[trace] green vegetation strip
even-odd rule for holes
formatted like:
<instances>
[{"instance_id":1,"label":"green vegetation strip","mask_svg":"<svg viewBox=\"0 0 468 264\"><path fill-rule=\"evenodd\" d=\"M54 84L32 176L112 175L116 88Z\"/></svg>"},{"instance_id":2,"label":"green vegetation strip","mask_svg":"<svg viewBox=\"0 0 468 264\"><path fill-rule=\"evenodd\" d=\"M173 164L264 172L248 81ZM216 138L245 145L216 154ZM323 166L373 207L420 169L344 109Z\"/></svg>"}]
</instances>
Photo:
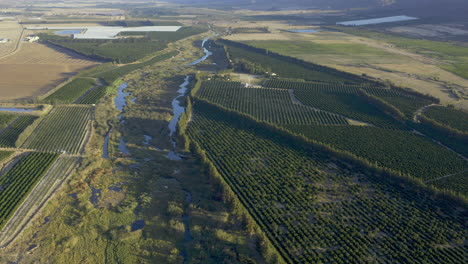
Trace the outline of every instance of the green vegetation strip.
<instances>
[{"instance_id":1,"label":"green vegetation strip","mask_svg":"<svg viewBox=\"0 0 468 264\"><path fill-rule=\"evenodd\" d=\"M15 152L11 151L0 151L0 162L7 159L9 157Z\"/></svg>"},{"instance_id":2,"label":"green vegetation strip","mask_svg":"<svg viewBox=\"0 0 468 264\"><path fill-rule=\"evenodd\" d=\"M5 129L1 131L0 132L0 147L9 148L15 148L16 146L16 142L18 138L24 130L34 122L38 117L36 116L25 115L21 115L11 124Z\"/></svg>"},{"instance_id":3,"label":"green vegetation strip","mask_svg":"<svg viewBox=\"0 0 468 264\"><path fill-rule=\"evenodd\" d=\"M1 113L0 111L0 130L4 128L14 120L17 116L18 115L7 113Z\"/></svg>"},{"instance_id":4,"label":"green vegetation strip","mask_svg":"<svg viewBox=\"0 0 468 264\"><path fill-rule=\"evenodd\" d=\"M221 39L218 41L227 46L227 52L229 57L233 62L238 70L248 71L249 72L259 74L267 72L274 73L280 77L301 79L309 81L335 82L348 83L358 83L369 82L369 80L364 79L359 76L340 71L336 69L308 62L295 58L286 56L264 49L258 48L242 43Z\"/></svg>"},{"instance_id":5,"label":"green vegetation strip","mask_svg":"<svg viewBox=\"0 0 468 264\"><path fill-rule=\"evenodd\" d=\"M66 152L75 154L79 152L82 145L88 132L91 115L91 108L86 106L58 106L44 119L40 125L23 146L24 148L35 149L50 152Z\"/></svg>"},{"instance_id":6,"label":"green vegetation strip","mask_svg":"<svg viewBox=\"0 0 468 264\"><path fill-rule=\"evenodd\" d=\"M248 114L260 120L278 124L320 124L343 125L348 124L345 118L322 111L318 111L299 104L295 104L291 96L287 90L254 88L245 88L238 82L204 81L201 87L198 97L237 111Z\"/></svg>"},{"instance_id":7,"label":"green vegetation strip","mask_svg":"<svg viewBox=\"0 0 468 264\"><path fill-rule=\"evenodd\" d=\"M157 56L147 61L140 63L135 64L131 64L109 70L107 71L101 72L93 76L103 80L107 83L105 84L111 84L116 80L122 76L123 76L135 70L137 70L156 63L162 61L166 60L172 57L177 55L179 53L176 51L171 51L173 52L168 52Z\"/></svg>"},{"instance_id":8,"label":"green vegetation strip","mask_svg":"<svg viewBox=\"0 0 468 264\"><path fill-rule=\"evenodd\" d=\"M387 130L375 127L345 126L288 126L288 128L297 133L312 139L332 146L337 149L349 151L378 165L389 168L409 174L419 178L425 181L447 175L460 172L468 168L467 162L454 153L439 145L433 143L431 140L408 131L391 130ZM464 185L468 190L468 181Z\"/></svg>"},{"instance_id":9,"label":"green vegetation strip","mask_svg":"<svg viewBox=\"0 0 468 264\"><path fill-rule=\"evenodd\" d=\"M349 263L366 263L372 258L374 262L385 263L435 262L463 263L465 253L464 244L466 215L454 208L461 205L434 198L433 194L410 184L403 184L396 178L369 172L364 169L340 163L325 154L290 141L260 126L255 126L238 117L215 110L197 102L193 119L189 124L187 133L192 143L192 149L213 165L212 174L218 174L234 192L275 246L292 263L343 263L344 258Z\"/></svg>"},{"instance_id":10,"label":"green vegetation strip","mask_svg":"<svg viewBox=\"0 0 468 264\"><path fill-rule=\"evenodd\" d=\"M30 153L23 157L10 169L6 173L0 177L0 231L18 207L59 156L58 154L42 153Z\"/></svg>"},{"instance_id":11,"label":"green vegetation strip","mask_svg":"<svg viewBox=\"0 0 468 264\"><path fill-rule=\"evenodd\" d=\"M96 83L96 81L92 79L86 78L77 78L62 87L44 99L45 102L52 103L72 103L74 102L87 91L93 87Z\"/></svg>"},{"instance_id":12,"label":"green vegetation strip","mask_svg":"<svg viewBox=\"0 0 468 264\"><path fill-rule=\"evenodd\" d=\"M458 110L451 108L440 106L429 107L424 113L424 117L425 116L437 122L447 126L465 133L468 133L468 113Z\"/></svg>"}]
</instances>

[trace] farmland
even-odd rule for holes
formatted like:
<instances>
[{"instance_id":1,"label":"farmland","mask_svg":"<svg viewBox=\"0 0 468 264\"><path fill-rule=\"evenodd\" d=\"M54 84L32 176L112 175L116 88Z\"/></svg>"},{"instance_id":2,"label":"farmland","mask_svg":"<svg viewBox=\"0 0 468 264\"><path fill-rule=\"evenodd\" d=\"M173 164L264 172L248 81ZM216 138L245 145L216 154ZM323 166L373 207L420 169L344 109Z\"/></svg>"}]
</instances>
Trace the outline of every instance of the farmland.
<instances>
[{"instance_id":1,"label":"farmland","mask_svg":"<svg viewBox=\"0 0 468 264\"><path fill-rule=\"evenodd\" d=\"M16 145L16 141L17 141L21 133L29 126L38 118L37 116L27 115L22 115L17 118L6 128L0 131L0 147L9 148L13 148L17 147Z\"/></svg>"},{"instance_id":2,"label":"farmland","mask_svg":"<svg viewBox=\"0 0 468 264\"><path fill-rule=\"evenodd\" d=\"M445 107L436 106L428 108L424 113L424 116L436 121L451 128L456 129L463 132L468 133L468 124L466 121L468 117L468 114L462 111L457 110Z\"/></svg>"},{"instance_id":3,"label":"farmland","mask_svg":"<svg viewBox=\"0 0 468 264\"><path fill-rule=\"evenodd\" d=\"M36 149L49 152L66 152L75 154L80 152L90 128L91 118L91 108L84 106L57 106L41 123L37 129L23 145L24 148Z\"/></svg>"},{"instance_id":4,"label":"farmland","mask_svg":"<svg viewBox=\"0 0 468 264\"><path fill-rule=\"evenodd\" d=\"M2 192L0 192L0 229L4 226L15 210L26 197L35 185L47 171L57 158L59 154L39 153L30 153L20 158L18 162L0 178L0 186L2 186Z\"/></svg>"},{"instance_id":5,"label":"farmland","mask_svg":"<svg viewBox=\"0 0 468 264\"><path fill-rule=\"evenodd\" d=\"M313 110L298 104L294 104L288 90L255 88L246 88L242 87L241 83L233 82L226 82L208 81L203 83L199 95L200 98L208 100L234 110L242 112L251 115L260 120L280 124L321 124L342 125L347 123L345 118L322 111Z\"/></svg>"},{"instance_id":6,"label":"farmland","mask_svg":"<svg viewBox=\"0 0 468 264\"><path fill-rule=\"evenodd\" d=\"M76 74L76 72L98 64L81 56L60 50L56 50L42 44L34 43L23 43L19 51L11 55L0 60L0 80L1 78L0 88L2 92L0 95L0 100L4 101L8 100L31 99L39 96L54 88L57 85Z\"/></svg>"},{"instance_id":7,"label":"farmland","mask_svg":"<svg viewBox=\"0 0 468 264\"><path fill-rule=\"evenodd\" d=\"M0 162L1 162L9 157L10 157L13 152L7 151L0 151Z\"/></svg>"},{"instance_id":8,"label":"farmland","mask_svg":"<svg viewBox=\"0 0 468 264\"><path fill-rule=\"evenodd\" d=\"M66 84L58 90L53 93L45 98L43 102L54 103L72 103L75 101L87 91L91 89L96 85L96 81L92 79L82 78L78 78Z\"/></svg>"},{"instance_id":9,"label":"farmland","mask_svg":"<svg viewBox=\"0 0 468 264\"><path fill-rule=\"evenodd\" d=\"M298 263L339 262L343 257L352 262L364 262L369 258L383 262L409 262L424 258L434 263L439 259L449 259L458 264L463 258L463 216L452 211L436 200L431 199L429 193L408 191L391 178L356 169L331 160L317 151L300 147L293 147L260 127L249 126L237 118L206 110L196 105L195 110L195 119L190 123L187 133L196 146L206 154L206 158L218 171L219 175L255 219L287 262ZM450 250L445 250L443 246L424 251L418 249L429 247L435 242L439 245L453 245ZM420 226L432 226L421 231ZM369 248L373 248L373 254L369 254Z\"/></svg>"}]
</instances>

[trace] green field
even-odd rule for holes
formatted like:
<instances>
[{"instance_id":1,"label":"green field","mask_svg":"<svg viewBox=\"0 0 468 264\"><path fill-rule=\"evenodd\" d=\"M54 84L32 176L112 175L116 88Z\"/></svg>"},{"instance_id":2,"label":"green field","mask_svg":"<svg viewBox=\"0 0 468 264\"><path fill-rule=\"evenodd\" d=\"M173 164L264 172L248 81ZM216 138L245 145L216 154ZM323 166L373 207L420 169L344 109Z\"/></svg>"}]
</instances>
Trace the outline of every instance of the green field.
<instances>
[{"instance_id":1,"label":"green field","mask_svg":"<svg viewBox=\"0 0 468 264\"><path fill-rule=\"evenodd\" d=\"M425 116L437 122L447 126L451 128L456 129L463 132L468 133L468 114L465 112L451 108L440 106L429 107L424 113L424 117Z\"/></svg>"},{"instance_id":2,"label":"green field","mask_svg":"<svg viewBox=\"0 0 468 264\"><path fill-rule=\"evenodd\" d=\"M92 79L84 78L77 78L62 87L44 99L44 102L53 103L64 103L66 104L74 102L87 91L91 89L95 84L96 86L96 81Z\"/></svg>"},{"instance_id":3,"label":"green field","mask_svg":"<svg viewBox=\"0 0 468 264\"><path fill-rule=\"evenodd\" d=\"M29 126L38 118L37 116L23 115L21 115L5 129L0 131L0 147L10 148L14 148L18 146L16 146L16 142L21 133Z\"/></svg>"},{"instance_id":4,"label":"green field","mask_svg":"<svg viewBox=\"0 0 468 264\"><path fill-rule=\"evenodd\" d=\"M90 133L89 128L91 120L91 108L83 106L58 106L42 121L40 125L23 145L23 148L34 149L50 152L66 152L75 154L79 152L85 139L87 133Z\"/></svg>"},{"instance_id":5,"label":"green field","mask_svg":"<svg viewBox=\"0 0 468 264\"><path fill-rule=\"evenodd\" d=\"M24 155L11 169L9 169L6 173L0 177L0 185L3 189L0 193L0 231L21 203L27 196L37 183L48 170L58 157L58 154L40 153L35 152Z\"/></svg>"},{"instance_id":6,"label":"green field","mask_svg":"<svg viewBox=\"0 0 468 264\"><path fill-rule=\"evenodd\" d=\"M338 149L349 151L378 165L406 173L425 181L447 175L463 171L468 168L468 163L454 153L445 148L433 143L431 140L408 131L388 130L375 127L339 126L288 126L293 132L305 135L307 137L330 145ZM463 184L464 188L468 190L468 182Z\"/></svg>"},{"instance_id":7,"label":"green field","mask_svg":"<svg viewBox=\"0 0 468 264\"><path fill-rule=\"evenodd\" d=\"M202 83L198 97L237 111L248 114L262 121L278 124L316 124L347 125L346 119L342 117L322 111L318 111L299 104L294 104L288 90L278 89L252 88L245 88L238 82L206 81Z\"/></svg>"},{"instance_id":8,"label":"green field","mask_svg":"<svg viewBox=\"0 0 468 264\"><path fill-rule=\"evenodd\" d=\"M14 153L11 151L0 151L0 162L1 162L11 156Z\"/></svg>"},{"instance_id":9,"label":"green field","mask_svg":"<svg viewBox=\"0 0 468 264\"><path fill-rule=\"evenodd\" d=\"M177 55L179 53L176 51L173 51L161 54L160 54L151 59L141 63L131 64L115 68L111 68L108 70L101 71L91 76L102 79L106 84L112 84L116 80L122 76L134 71L156 63L162 61L166 60L172 57Z\"/></svg>"},{"instance_id":10,"label":"green field","mask_svg":"<svg viewBox=\"0 0 468 264\"><path fill-rule=\"evenodd\" d=\"M127 38L111 40L78 40L52 35L40 34L41 39L46 42L66 48L94 59L101 60L110 61L123 64L130 63L140 60L152 54L167 48L167 44L188 37L206 32L207 28L193 27L184 27L175 32L147 32L144 38ZM128 36L138 36L143 33L138 32L121 33Z\"/></svg>"},{"instance_id":11,"label":"green field","mask_svg":"<svg viewBox=\"0 0 468 264\"><path fill-rule=\"evenodd\" d=\"M468 67L468 49L462 46L446 42L433 41L429 40L407 38L389 34L385 34L367 29L362 29L347 27L332 27L335 29L354 35L366 37L368 38L381 40L395 45L402 48L431 57L438 59L449 64L442 64L441 67L467 79L468 79L468 71L466 70Z\"/></svg>"},{"instance_id":12,"label":"green field","mask_svg":"<svg viewBox=\"0 0 468 264\"><path fill-rule=\"evenodd\" d=\"M464 258L464 217L452 209L453 204L434 199L430 193L412 186L401 184L394 178L369 172L340 162L322 153L309 148L294 147L283 139L258 126L254 126L236 117L214 111L201 105L195 105L194 119L190 123L187 131L190 138L206 156L219 172L222 178L253 217L288 263L342 263L344 259L351 263L406 263L428 262L437 263L442 259L455 263L462 263Z\"/></svg>"},{"instance_id":13,"label":"green field","mask_svg":"<svg viewBox=\"0 0 468 264\"><path fill-rule=\"evenodd\" d=\"M0 130L4 128L14 120L17 116L13 114L7 113L0 113Z\"/></svg>"},{"instance_id":14,"label":"green field","mask_svg":"<svg viewBox=\"0 0 468 264\"><path fill-rule=\"evenodd\" d=\"M365 82L365 80L358 76L347 73L331 68L315 64L298 59L271 52L267 50L258 48L241 43L225 40L220 40L222 44L226 45L229 58L233 61L235 69L249 72L257 74L272 73L276 74L278 77L302 79L308 81L337 82L342 83L346 82L351 83L358 83Z\"/></svg>"}]
</instances>

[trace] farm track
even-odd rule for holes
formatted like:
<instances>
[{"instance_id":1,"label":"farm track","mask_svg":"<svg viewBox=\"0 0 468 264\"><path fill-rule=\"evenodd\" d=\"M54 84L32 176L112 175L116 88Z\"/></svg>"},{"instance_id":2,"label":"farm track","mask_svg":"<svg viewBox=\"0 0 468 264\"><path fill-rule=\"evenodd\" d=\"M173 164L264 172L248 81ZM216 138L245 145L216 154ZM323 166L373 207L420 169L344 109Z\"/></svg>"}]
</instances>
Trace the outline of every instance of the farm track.
<instances>
[{"instance_id":1,"label":"farm track","mask_svg":"<svg viewBox=\"0 0 468 264\"><path fill-rule=\"evenodd\" d=\"M55 163L46 175L41 179L21 205L16 211L13 216L0 233L0 248L5 248L15 240L18 236L37 215L44 206L62 185L72 173L71 173L81 159L77 157L72 157L62 156Z\"/></svg>"},{"instance_id":2,"label":"farm track","mask_svg":"<svg viewBox=\"0 0 468 264\"><path fill-rule=\"evenodd\" d=\"M416 111L413 115L413 120L415 123L419 123L419 116L421 116L427 109L428 108L435 106L441 105L439 104L429 104L431 105L427 105L423 107L422 107Z\"/></svg>"}]
</instances>

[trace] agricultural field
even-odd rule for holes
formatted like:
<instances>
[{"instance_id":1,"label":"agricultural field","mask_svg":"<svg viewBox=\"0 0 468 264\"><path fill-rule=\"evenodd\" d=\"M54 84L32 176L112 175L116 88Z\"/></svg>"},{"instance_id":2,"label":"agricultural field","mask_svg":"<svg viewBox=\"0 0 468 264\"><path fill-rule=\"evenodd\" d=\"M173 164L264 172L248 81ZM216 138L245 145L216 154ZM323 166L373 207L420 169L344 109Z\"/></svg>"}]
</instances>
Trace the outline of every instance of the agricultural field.
<instances>
[{"instance_id":1,"label":"agricultural field","mask_svg":"<svg viewBox=\"0 0 468 264\"><path fill-rule=\"evenodd\" d=\"M431 50L442 52L441 48L437 51L437 46L425 45L426 51L421 53L408 45L397 45L382 39L370 35L356 34L360 36L322 29L318 33L306 34L279 32L272 34L266 34L265 38L254 34L236 34L225 37L231 40L238 41L286 55L328 66L359 75L363 74L384 80L389 80L399 86L410 88L424 94L429 94L439 99L444 103L457 103L458 108L465 108L465 104L462 100L464 92L468 86L468 81L452 72L445 70L452 65L446 64L445 60L449 61L456 54L461 54L461 48L456 48L451 54L445 58L441 56L432 56ZM457 67L462 67L464 63L459 63ZM418 47L415 43L414 48Z\"/></svg>"},{"instance_id":2,"label":"agricultural field","mask_svg":"<svg viewBox=\"0 0 468 264\"><path fill-rule=\"evenodd\" d=\"M8 113L4 113L0 112L0 130L4 128L14 120L17 116L13 114Z\"/></svg>"},{"instance_id":3,"label":"agricultural field","mask_svg":"<svg viewBox=\"0 0 468 264\"><path fill-rule=\"evenodd\" d=\"M122 32L121 36L140 36L143 34L144 38L127 38L111 40L73 40L66 37L53 36L53 35L40 34L41 38L49 43L60 46L73 51L84 55L94 59L101 60L112 61L121 64L132 63L161 50L167 48L167 44L188 37L206 32L208 28L194 27L184 27L175 32Z\"/></svg>"},{"instance_id":4,"label":"agricultural field","mask_svg":"<svg viewBox=\"0 0 468 264\"><path fill-rule=\"evenodd\" d=\"M13 148L17 147L16 143L19 137L24 130L29 126L38 118L37 116L29 115L19 115L8 127L2 130L0 130L0 147L7 148Z\"/></svg>"},{"instance_id":5,"label":"agricultural field","mask_svg":"<svg viewBox=\"0 0 468 264\"><path fill-rule=\"evenodd\" d=\"M345 258L350 262L361 263L370 261L395 263L400 262L429 261L435 263L442 259L457 263L463 263L464 221L466 210L458 211L452 208L453 204L445 203L423 190L414 191L415 187L402 184L396 179L343 164L318 151L288 144L283 138L231 116L195 105L194 117L187 130L188 136L216 169L219 175L249 212L288 263L339 263Z\"/></svg>"},{"instance_id":6,"label":"agricultural field","mask_svg":"<svg viewBox=\"0 0 468 264\"><path fill-rule=\"evenodd\" d=\"M2 81L0 84L1 95L0 93L0 100L4 101L9 100L30 99L35 98L47 92L74 75L79 71L98 64L94 61L91 61L83 56L60 50L54 49L45 45L37 43L23 43L19 51L7 57L0 59L0 78Z\"/></svg>"},{"instance_id":7,"label":"agricultural field","mask_svg":"<svg viewBox=\"0 0 468 264\"><path fill-rule=\"evenodd\" d=\"M5 160L13 154L13 152L9 151L0 151L0 162L4 161Z\"/></svg>"},{"instance_id":8,"label":"agricultural field","mask_svg":"<svg viewBox=\"0 0 468 264\"><path fill-rule=\"evenodd\" d=\"M14 240L18 234L22 231L33 217L38 209L42 207L67 177L70 173L72 169L76 167L80 159L79 157L62 157L57 158L57 159L35 187L25 199L23 203L18 208L16 212L12 215L11 220L1 229L0 236L0 247L4 247ZM43 166L48 166L48 163Z\"/></svg>"},{"instance_id":9,"label":"agricultural field","mask_svg":"<svg viewBox=\"0 0 468 264\"><path fill-rule=\"evenodd\" d=\"M73 103L81 96L96 85L96 80L87 78L77 78L66 84L50 95L46 97L43 101L49 103Z\"/></svg>"},{"instance_id":10,"label":"agricultural field","mask_svg":"<svg viewBox=\"0 0 468 264\"><path fill-rule=\"evenodd\" d=\"M22 27L16 21L6 20L4 21L0 21L0 39L6 39L10 40L6 43L0 43L0 58L2 58L14 52L17 47L18 41L21 37L22 31Z\"/></svg>"},{"instance_id":11,"label":"agricultural field","mask_svg":"<svg viewBox=\"0 0 468 264\"><path fill-rule=\"evenodd\" d=\"M340 116L309 108L300 104L295 104L291 98L290 92L286 89L248 88L242 86L240 82L204 81L199 91L198 97L223 106L233 110L243 112L263 121L284 125L289 124L317 124L344 125L348 124L347 120Z\"/></svg>"},{"instance_id":12,"label":"agricultural field","mask_svg":"<svg viewBox=\"0 0 468 264\"><path fill-rule=\"evenodd\" d=\"M0 177L0 186L2 186L2 192L0 192L0 229L3 228L16 209L48 170L58 157L58 154L32 152L34 153L29 153L21 157L19 161L10 169L5 174Z\"/></svg>"},{"instance_id":13,"label":"agricultural field","mask_svg":"<svg viewBox=\"0 0 468 264\"><path fill-rule=\"evenodd\" d=\"M91 108L87 106L57 106L41 123L39 126L22 146L23 148L40 150L50 152L65 152L75 154L79 153L85 142L87 136L90 132L91 116Z\"/></svg>"},{"instance_id":14,"label":"agricultural field","mask_svg":"<svg viewBox=\"0 0 468 264\"><path fill-rule=\"evenodd\" d=\"M332 146L337 149L349 151L355 154L381 166L406 173L425 181L444 176L460 172L468 169L468 163L454 153L439 145L435 144L429 139L409 131L388 130L375 127L351 126L287 126L287 128L296 133L301 134L309 138ZM468 189L468 183L465 183L463 188Z\"/></svg>"},{"instance_id":15,"label":"agricultural field","mask_svg":"<svg viewBox=\"0 0 468 264\"><path fill-rule=\"evenodd\" d=\"M440 106L435 106L427 109L423 114L427 117L437 122L447 126L451 128L456 129L463 132L468 133L468 114L465 112L451 108Z\"/></svg>"}]
</instances>

